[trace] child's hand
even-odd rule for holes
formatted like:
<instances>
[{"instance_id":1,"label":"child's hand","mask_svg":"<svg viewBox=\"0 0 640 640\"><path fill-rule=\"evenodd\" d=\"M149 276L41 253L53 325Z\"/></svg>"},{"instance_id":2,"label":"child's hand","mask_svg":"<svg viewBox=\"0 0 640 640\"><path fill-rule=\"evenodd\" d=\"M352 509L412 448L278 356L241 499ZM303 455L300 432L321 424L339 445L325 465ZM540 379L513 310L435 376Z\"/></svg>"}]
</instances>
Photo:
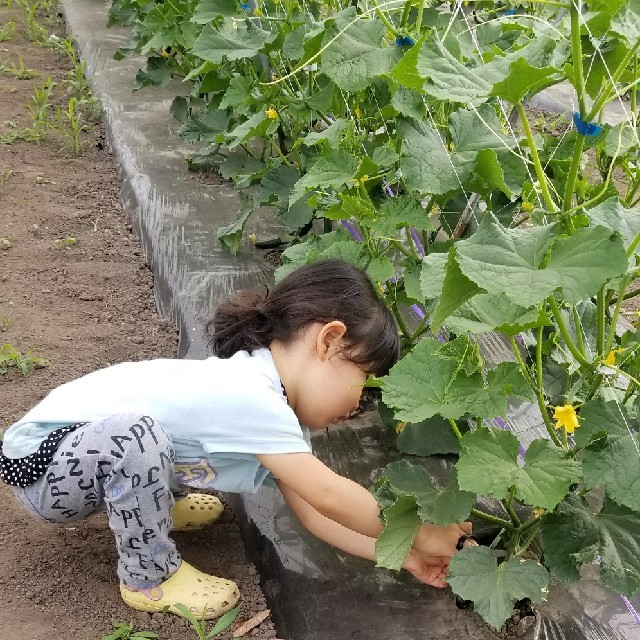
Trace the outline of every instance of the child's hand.
<instances>
[{"instance_id":1,"label":"child's hand","mask_svg":"<svg viewBox=\"0 0 640 640\"><path fill-rule=\"evenodd\" d=\"M432 556L445 558L447 565L449 560L456 552L456 546L461 536L472 533L472 525L469 521L458 524L453 524L446 527L441 527L428 523L423 524L420 529L413 544L413 548L426 558Z\"/></svg>"},{"instance_id":2,"label":"child's hand","mask_svg":"<svg viewBox=\"0 0 640 640\"><path fill-rule=\"evenodd\" d=\"M441 556L434 556L424 557L414 549L412 549L402 567L413 575L417 580L431 586L439 588L443 588L447 586L445 580L449 567L448 560Z\"/></svg>"}]
</instances>

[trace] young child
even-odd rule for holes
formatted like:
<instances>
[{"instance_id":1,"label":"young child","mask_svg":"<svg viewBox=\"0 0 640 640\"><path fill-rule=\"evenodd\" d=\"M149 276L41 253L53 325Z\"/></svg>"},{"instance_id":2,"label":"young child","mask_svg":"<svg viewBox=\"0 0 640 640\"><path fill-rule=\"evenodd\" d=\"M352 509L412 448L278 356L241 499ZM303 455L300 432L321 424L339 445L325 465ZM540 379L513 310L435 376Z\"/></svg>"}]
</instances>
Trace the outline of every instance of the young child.
<instances>
[{"instance_id":1,"label":"young child","mask_svg":"<svg viewBox=\"0 0 640 640\"><path fill-rule=\"evenodd\" d=\"M209 325L214 356L203 360L164 359L124 363L105 368L58 387L6 432L0 462L0 477L13 487L21 503L45 521L64 523L82 519L104 506L116 541L121 596L128 605L140 611L159 612L167 605L183 603L198 615L213 619L234 607L240 595L234 582L205 574L181 560L169 532L196 529L216 520L223 508L218 499L205 493L184 494L188 488L254 493L271 473L292 510L313 534L342 550L374 561L376 537L383 531L376 500L367 489L335 473L311 454L307 429L321 429L344 419L358 406L364 382L370 374L384 375L399 357L399 339L395 321L365 274L344 262L331 260L300 268L283 279L267 295L243 294L219 307ZM469 522L444 528L424 524L403 567L425 584L444 588L448 563L460 538L471 531Z\"/></svg>"}]
</instances>

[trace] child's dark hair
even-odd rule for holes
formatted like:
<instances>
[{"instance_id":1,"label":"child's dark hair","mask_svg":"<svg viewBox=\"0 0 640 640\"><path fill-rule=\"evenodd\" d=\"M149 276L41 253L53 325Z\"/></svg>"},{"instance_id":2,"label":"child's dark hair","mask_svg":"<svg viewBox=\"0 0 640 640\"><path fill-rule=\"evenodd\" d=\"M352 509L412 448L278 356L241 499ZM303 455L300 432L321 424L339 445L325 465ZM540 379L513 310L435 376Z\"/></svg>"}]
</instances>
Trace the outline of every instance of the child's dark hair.
<instances>
[{"instance_id":1,"label":"child's dark hair","mask_svg":"<svg viewBox=\"0 0 640 640\"><path fill-rule=\"evenodd\" d=\"M343 322L347 329L344 337L345 356L368 373L384 376L399 358L400 340L395 319L375 290L368 276L356 267L339 260L323 260L299 268L286 276L265 295L258 292L242 293L219 306L207 327L213 354L221 358L228 358L241 350L251 351L269 346L274 340L287 344L295 340L302 330L314 322L324 324L337 320Z\"/></svg>"}]
</instances>

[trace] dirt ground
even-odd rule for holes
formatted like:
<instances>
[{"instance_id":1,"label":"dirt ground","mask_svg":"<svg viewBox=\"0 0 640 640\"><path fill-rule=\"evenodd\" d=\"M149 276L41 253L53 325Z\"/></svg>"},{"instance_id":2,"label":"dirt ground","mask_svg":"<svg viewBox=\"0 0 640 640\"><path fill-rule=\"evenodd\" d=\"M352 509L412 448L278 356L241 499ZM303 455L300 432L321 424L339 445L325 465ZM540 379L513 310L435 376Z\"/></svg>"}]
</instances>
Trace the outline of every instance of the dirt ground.
<instances>
[{"instance_id":1,"label":"dirt ground","mask_svg":"<svg viewBox=\"0 0 640 640\"><path fill-rule=\"evenodd\" d=\"M152 275L124 217L119 198L119 185L100 125L94 122L82 136L83 154L76 158L52 129L41 143L18 140L33 122L27 111L36 87L41 87L49 76L56 84L47 113L55 124L55 107L67 108L71 96L67 73L72 68L68 58L32 41L25 35L27 22L15 0L9 9L4 1L0 7L0 34L10 32L10 38L0 42L0 343L18 350L26 364L37 356L49 362L24 377L14 365L0 376L0 429L6 428L57 385L110 363L176 355L177 334L173 323L156 315ZM7 485L0 485L0 640L99 640L112 630L112 621L133 622L136 630L154 630L162 640L182 640L196 637L185 621L175 617L134 612L119 599L115 551L104 513L72 526L43 525L22 511ZM239 622L267 608L255 568L247 561L233 514L227 510L221 522L199 533L174 535L183 558L207 572L237 580L242 594ZM38 12L35 19L52 35L65 36L57 15ZM269 618L251 633L251 637L265 639L277 635ZM21 79L15 73L20 73L20 56L25 69L33 71L33 77Z\"/></svg>"}]
</instances>

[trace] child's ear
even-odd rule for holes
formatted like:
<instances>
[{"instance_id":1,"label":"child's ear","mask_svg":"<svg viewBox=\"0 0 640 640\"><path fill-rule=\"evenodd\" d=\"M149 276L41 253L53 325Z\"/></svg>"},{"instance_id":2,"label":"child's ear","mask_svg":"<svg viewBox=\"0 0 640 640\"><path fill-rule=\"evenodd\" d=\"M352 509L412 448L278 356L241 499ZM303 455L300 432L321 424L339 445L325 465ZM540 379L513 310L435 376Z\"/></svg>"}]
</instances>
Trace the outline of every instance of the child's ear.
<instances>
[{"instance_id":1,"label":"child's ear","mask_svg":"<svg viewBox=\"0 0 640 640\"><path fill-rule=\"evenodd\" d=\"M346 332L346 325L342 322L337 320L327 323L321 327L316 339L316 348L319 355L323 358L330 356L334 354L343 337Z\"/></svg>"}]
</instances>

